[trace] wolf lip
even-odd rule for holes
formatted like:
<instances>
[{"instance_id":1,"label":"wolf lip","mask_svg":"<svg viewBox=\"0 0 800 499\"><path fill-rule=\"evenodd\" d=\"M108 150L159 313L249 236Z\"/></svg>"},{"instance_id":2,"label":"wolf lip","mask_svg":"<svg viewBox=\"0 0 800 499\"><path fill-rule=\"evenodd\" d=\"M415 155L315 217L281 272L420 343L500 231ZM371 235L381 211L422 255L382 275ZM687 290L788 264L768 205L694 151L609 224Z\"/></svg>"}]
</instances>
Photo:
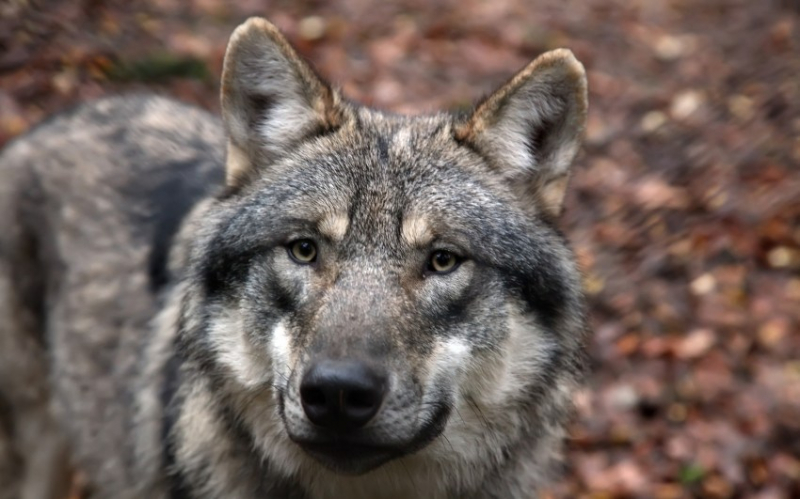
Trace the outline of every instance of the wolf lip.
<instances>
[{"instance_id":1,"label":"wolf lip","mask_svg":"<svg viewBox=\"0 0 800 499\"><path fill-rule=\"evenodd\" d=\"M298 445L307 453L318 461L324 466L336 472L356 475L366 473L403 454L401 450L392 447L367 445L343 441L334 443L328 442L298 441Z\"/></svg>"},{"instance_id":2,"label":"wolf lip","mask_svg":"<svg viewBox=\"0 0 800 499\"><path fill-rule=\"evenodd\" d=\"M321 436L309 439L293 439L303 450L327 468L339 473L355 475L366 473L392 460L415 452L423 448L438 437L445 428L450 411L449 405L441 404L435 411L428 422L410 442L398 445L382 445L378 443L367 443L351 438L332 438L328 436Z\"/></svg>"}]
</instances>

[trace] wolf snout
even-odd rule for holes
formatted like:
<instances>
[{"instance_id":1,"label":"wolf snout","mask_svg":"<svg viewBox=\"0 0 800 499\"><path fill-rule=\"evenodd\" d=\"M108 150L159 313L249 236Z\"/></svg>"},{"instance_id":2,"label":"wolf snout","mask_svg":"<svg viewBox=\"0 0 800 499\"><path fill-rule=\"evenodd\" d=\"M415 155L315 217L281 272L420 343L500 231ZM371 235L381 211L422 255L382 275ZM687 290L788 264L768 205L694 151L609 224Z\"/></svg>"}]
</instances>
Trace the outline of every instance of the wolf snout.
<instances>
[{"instance_id":1,"label":"wolf snout","mask_svg":"<svg viewBox=\"0 0 800 499\"><path fill-rule=\"evenodd\" d=\"M367 364L358 360L336 360L327 359L311 363L302 379L300 386L300 396L303 409L309 420L317 426L334 431L349 431L364 427L378 412L386 394L388 384L386 372L382 369Z\"/></svg>"}]
</instances>

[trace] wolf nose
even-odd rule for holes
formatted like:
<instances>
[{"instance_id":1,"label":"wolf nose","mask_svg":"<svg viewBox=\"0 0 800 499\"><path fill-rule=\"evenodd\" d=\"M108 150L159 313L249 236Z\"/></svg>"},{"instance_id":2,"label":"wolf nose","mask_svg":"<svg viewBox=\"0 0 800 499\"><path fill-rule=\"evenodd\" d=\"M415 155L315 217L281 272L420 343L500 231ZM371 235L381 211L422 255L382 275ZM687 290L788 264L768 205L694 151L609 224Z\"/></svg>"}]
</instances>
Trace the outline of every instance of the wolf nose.
<instances>
[{"instance_id":1,"label":"wolf nose","mask_svg":"<svg viewBox=\"0 0 800 499\"><path fill-rule=\"evenodd\" d=\"M387 389L387 379L384 373L362 362L351 360L322 360L311 365L303 377L300 387L300 395L303 408L309 420L316 425L330 430L345 431L361 428L369 422L379 410Z\"/></svg>"}]
</instances>

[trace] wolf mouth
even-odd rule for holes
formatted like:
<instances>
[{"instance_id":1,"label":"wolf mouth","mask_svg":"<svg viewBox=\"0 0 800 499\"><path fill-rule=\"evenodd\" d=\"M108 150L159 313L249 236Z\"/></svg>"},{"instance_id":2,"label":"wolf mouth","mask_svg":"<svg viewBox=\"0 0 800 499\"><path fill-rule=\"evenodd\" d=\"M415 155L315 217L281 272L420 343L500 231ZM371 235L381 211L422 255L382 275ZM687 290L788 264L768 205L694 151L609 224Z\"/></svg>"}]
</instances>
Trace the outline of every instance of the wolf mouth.
<instances>
[{"instance_id":1,"label":"wolf mouth","mask_svg":"<svg viewBox=\"0 0 800 499\"><path fill-rule=\"evenodd\" d=\"M355 434L341 434L319 433L313 436L298 438L290 434L290 438L307 453L327 468L338 473L353 475L359 475L369 472L390 461L420 450L437 438L445 429L451 409L448 404L437 404L432 416L412 438L406 442L400 443L383 443L379 441L370 441Z\"/></svg>"}]
</instances>

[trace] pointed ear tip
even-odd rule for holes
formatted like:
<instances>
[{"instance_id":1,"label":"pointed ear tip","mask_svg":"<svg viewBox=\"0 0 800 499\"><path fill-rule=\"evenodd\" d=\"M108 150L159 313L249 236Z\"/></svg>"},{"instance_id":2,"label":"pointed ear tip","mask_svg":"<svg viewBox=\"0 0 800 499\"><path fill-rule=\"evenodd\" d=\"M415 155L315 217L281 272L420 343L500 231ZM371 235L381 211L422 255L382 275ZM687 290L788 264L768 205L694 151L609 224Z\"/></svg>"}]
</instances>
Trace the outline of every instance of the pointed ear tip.
<instances>
[{"instance_id":1,"label":"pointed ear tip","mask_svg":"<svg viewBox=\"0 0 800 499\"><path fill-rule=\"evenodd\" d=\"M570 87L574 89L579 100L582 104L584 114L588 97L588 82L586 72L584 66L575 56L571 50L564 48L560 48L546 52L535 59L530 66L530 73L534 74L540 71L545 71L549 70L557 75L557 79L568 82Z\"/></svg>"},{"instance_id":2,"label":"pointed ear tip","mask_svg":"<svg viewBox=\"0 0 800 499\"><path fill-rule=\"evenodd\" d=\"M231 87L234 77L236 63L245 47L260 46L264 44L288 44L278 28L265 18L253 16L249 18L235 28L228 41L223 66L222 79L223 99L227 91L227 87Z\"/></svg>"},{"instance_id":3,"label":"pointed ear tip","mask_svg":"<svg viewBox=\"0 0 800 499\"><path fill-rule=\"evenodd\" d=\"M570 49L563 48L559 48L544 53L538 57L533 61L532 66L536 68L541 68L545 67L558 68L564 71L566 75L579 79L586 80L586 75L585 68Z\"/></svg>"},{"instance_id":4,"label":"pointed ear tip","mask_svg":"<svg viewBox=\"0 0 800 499\"><path fill-rule=\"evenodd\" d=\"M230 38L228 45L229 49L236 46L240 41L254 36L267 35L269 38L282 40L283 36L280 31L276 26L266 19L261 17L251 17L235 28Z\"/></svg>"}]
</instances>

